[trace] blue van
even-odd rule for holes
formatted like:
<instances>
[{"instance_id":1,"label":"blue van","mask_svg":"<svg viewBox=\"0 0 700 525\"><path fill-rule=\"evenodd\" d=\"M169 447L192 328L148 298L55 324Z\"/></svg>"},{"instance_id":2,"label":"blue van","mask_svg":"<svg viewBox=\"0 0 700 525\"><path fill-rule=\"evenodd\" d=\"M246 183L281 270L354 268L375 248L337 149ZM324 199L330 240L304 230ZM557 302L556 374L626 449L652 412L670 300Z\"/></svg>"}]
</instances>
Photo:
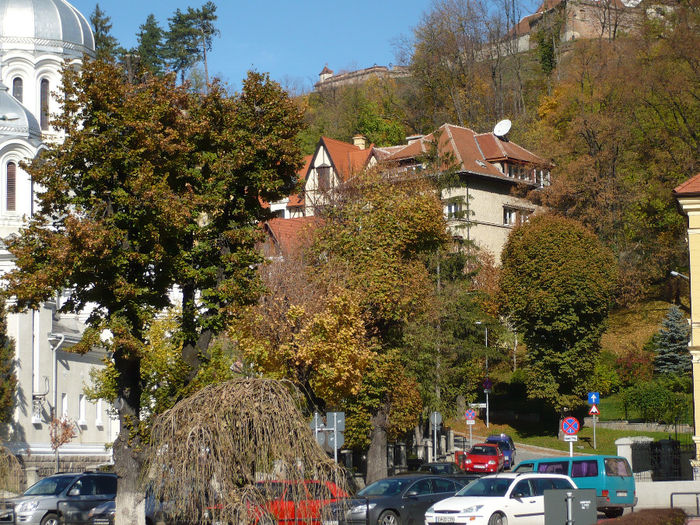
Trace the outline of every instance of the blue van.
<instances>
[{"instance_id":1,"label":"blue van","mask_svg":"<svg viewBox=\"0 0 700 525\"><path fill-rule=\"evenodd\" d=\"M597 496L597 509L605 513L606 517L611 518L621 516L625 507L633 507L637 502L634 478L629 464L625 458L618 456L590 455L586 456L543 458L523 461L517 465L513 472L534 472L565 474L571 477L579 489L595 489Z\"/></svg>"}]
</instances>

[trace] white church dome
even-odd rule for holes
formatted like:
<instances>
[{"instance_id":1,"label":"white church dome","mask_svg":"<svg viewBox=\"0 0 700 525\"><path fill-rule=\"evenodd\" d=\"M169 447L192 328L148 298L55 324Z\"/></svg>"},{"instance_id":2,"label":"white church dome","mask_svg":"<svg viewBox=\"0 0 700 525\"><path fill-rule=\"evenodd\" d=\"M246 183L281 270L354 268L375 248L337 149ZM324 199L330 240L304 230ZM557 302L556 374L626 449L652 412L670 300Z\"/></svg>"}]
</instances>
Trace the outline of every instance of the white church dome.
<instances>
[{"instance_id":1,"label":"white church dome","mask_svg":"<svg viewBox=\"0 0 700 525\"><path fill-rule=\"evenodd\" d=\"M9 138L22 138L38 144L41 140L41 131L40 126L36 119L29 110L28 110L12 96L8 93L8 89L4 84L0 83L0 144Z\"/></svg>"},{"instance_id":2,"label":"white church dome","mask_svg":"<svg viewBox=\"0 0 700 525\"><path fill-rule=\"evenodd\" d=\"M0 43L24 42L33 44L37 47L50 46L58 44L62 47L69 46L81 52L93 53L95 48L93 33L87 20L75 7L64 0L0 0Z\"/></svg>"}]
</instances>

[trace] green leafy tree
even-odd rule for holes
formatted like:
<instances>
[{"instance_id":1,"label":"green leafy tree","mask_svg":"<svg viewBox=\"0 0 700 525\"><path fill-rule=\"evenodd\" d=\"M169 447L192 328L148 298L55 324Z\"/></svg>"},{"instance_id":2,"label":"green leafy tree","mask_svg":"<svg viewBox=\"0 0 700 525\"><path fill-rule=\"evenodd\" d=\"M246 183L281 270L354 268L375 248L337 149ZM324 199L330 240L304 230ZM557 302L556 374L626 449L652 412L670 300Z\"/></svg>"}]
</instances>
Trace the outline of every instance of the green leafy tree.
<instances>
[{"instance_id":1,"label":"green leafy tree","mask_svg":"<svg viewBox=\"0 0 700 525\"><path fill-rule=\"evenodd\" d=\"M97 60L111 60L115 59L121 50L118 40L111 34L112 23L110 18L100 7L97 3L89 19L92 26L95 44L95 49Z\"/></svg>"},{"instance_id":2,"label":"green leafy tree","mask_svg":"<svg viewBox=\"0 0 700 525\"><path fill-rule=\"evenodd\" d=\"M209 0L200 8L196 9L189 7L185 13L178 8L169 20L169 28L166 34L166 48L168 52L167 58L173 70L180 73L181 81L184 82L186 72L199 61L203 60L205 71L205 82L209 82L208 75L207 52L211 50L213 38L220 33L214 24L217 20L216 5Z\"/></svg>"},{"instance_id":3,"label":"green leafy tree","mask_svg":"<svg viewBox=\"0 0 700 525\"><path fill-rule=\"evenodd\" d=\"M7 325L5 315L5 308L4 301L0 301L0 408L0 425L7 423L11 420L13 408L14 408L17 382L16 376L14 370L14 358L15 350L13 341L7 334Z\"/></svg>"},{"instance_id":4,"label":"green leafy tree","mask_svg":"<svg viewBox=\"0 0 700 525\"><path fill-rule=\"evenodd\" d=\"M144 24L140 26L137 36L138 45L136 51L138 55L140 66L157 75L163 73L165 68L164 31L159 25L154 15L149 14Z\"/></svg>"},{"instance_id":5,"label":"green leafy tree","mask_svg":"<svg viewBox=\"0 0 700 525\"><path fill-rule=\"evenodd\" d=\"M500 282L503 311L511 315L527 346L528 395L546 402L558 411L575 408L585 402L585 395L594 371L600 348L600 342L616 282L617 272L612 253L589 231L576 221L552 215L541 215L512 231L502 254L503 265Z\"/></svg>"},{"instance_id":6,"label":"green leafy tree","mask_svg":"<svg viewBox=\"0 0 700 525\"><path fill-rule=\"evenodd\" d=\"M174 76L147 78L138 84L129 83L118 65L92 60L79 72L66 68L63 78L64 105L54 124L66 134L64 143L50 147L26 169L42 188L37 211L19 235L6 241L17 265L6 277L8 294L16 297L16 310L35 308L60 290L70 290L63 311L80 312L89 304L95 305L87 320L89 326L73 351L84 352L99 343L112 352L121 431L112 448L119 480L117 524L143 523L142 493L139 483L147 426L142 418L142 365L149 328L155 315L171 306L169 295L175 285L181 292L182 313L175 336L181 341L181 359L188 368L188 382L196 381L198 371L210 357L211 344L233 309L254 300L260 289L255 267L262 259L255 246L260 234L256 224L268 215L258 198L270 201L289 193L301 160L295 138L302 118L278 85L262 74L250 73L240 94L231 98L216 84L205 97L175 86ZM99 336L107 330L112 334L106 343Z\"/></svg>"},{"instance_id":7,"label":"green leafy tree","mask_svg":"<svg viewBox=\"0 0 700 525\"><path fill-rule=\"evenodd\" d=\"M662 323L661 329L654 337L655 354L654 361L654 370L656 374L668 374L685 375L691 372L692 360L688 347L690 336L690 328L687 320L680 308L674 305L669 310Z\"/></svg>"}]
</instances>

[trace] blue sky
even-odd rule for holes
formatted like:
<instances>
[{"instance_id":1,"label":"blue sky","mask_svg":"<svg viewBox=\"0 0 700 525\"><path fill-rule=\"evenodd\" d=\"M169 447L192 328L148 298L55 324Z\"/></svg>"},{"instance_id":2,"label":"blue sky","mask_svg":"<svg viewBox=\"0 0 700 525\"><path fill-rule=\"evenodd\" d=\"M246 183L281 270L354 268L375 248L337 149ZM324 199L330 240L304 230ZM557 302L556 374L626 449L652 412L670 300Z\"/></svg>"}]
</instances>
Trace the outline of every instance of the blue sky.
<instances>
[{"instance_id":1,"label":"blue sky","mask_svg":"<svg viewBox=\"0 0 700 525\"><path fill-rule=\"evenodd\" d=\"M311 87L326 63L335 71L395 63L395 42L403 36L409 36L425 11L429 9L432 0L357 0L353 1L319 0L215 0L221 36L215 39L209 63L210 74L218 76L236 88L249 69L267 72L285 85ZM112 32L126 48L135 45L138 28L150 13L154 14L162 27L167 28L167 18L178 8L199 7L206 0L100 0L99 4L113 22ZM68 0L87 17L94 11L96 0Z\"/></svg>"}]
</instances>

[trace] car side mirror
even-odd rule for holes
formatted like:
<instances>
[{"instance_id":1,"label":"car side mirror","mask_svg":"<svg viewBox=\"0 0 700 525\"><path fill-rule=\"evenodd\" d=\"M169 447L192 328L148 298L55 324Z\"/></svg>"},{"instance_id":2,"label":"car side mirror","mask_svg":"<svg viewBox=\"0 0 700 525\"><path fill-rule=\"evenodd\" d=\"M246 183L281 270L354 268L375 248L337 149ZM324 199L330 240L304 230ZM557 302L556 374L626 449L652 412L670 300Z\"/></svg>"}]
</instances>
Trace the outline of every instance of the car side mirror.
<instances>
[{"instance_id":1,"label":"car side mirror","mask_svg":"<svg viewBox=\"0 0 700 525\"><path fill-rule=\"evenodd\" d=\"M73 488L68 492L68 496L74 497L80 495L80 491L79 488Z\"/></svg>"},{"instance_id":2,"label":"car side mirror","mask_svg":"<svg viewBox=\"0 0 700 525\"><path fill-rule=\"evenodd\" d=\"M523 498L524 494L520 492L518 492L511 495L512 500L513 499L519 500Z\"/></svg>"},{"instance_id":3,"label":"car side mirror","mask_svg":"<svg viewBox=\"0 0 700 525\"><path fill-rule=\"evenodd\" d=\"M418 496L418 492L415 490L411 490L406 493L406 496L410 498L414 498Z\"/></svg>"}]
</instances>

